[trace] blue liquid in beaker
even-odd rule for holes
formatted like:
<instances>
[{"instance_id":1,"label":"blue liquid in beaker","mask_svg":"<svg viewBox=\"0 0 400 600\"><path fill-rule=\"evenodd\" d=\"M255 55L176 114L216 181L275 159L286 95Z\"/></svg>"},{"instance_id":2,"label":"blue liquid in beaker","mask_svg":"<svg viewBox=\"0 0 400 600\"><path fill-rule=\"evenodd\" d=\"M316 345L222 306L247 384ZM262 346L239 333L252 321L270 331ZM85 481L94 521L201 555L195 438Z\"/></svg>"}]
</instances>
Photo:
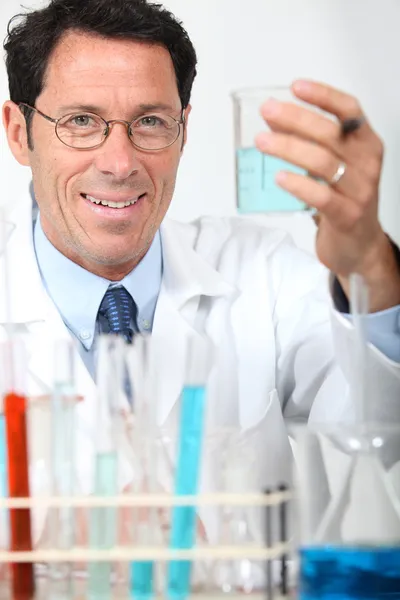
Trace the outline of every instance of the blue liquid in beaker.
<instances>
[{"instance_id":1,"label":"blue liquid in beaker","mask_svg":"<svg viewBox=\"0 0 400 600\"><path fill-rule=\"evenodd\" d=\"M400 547L367 547L327 546L305 548L300 551L300 563L299 600L376 600L381 599L400 600Z\"/></svg>"},{"instance_id":2,"label":"blue liquid in beaker","mask_svg":"<svg viewBox=\"0 0 400 600\"><path fill-rule=\"evenodd\" d=\"M243 213L272 212L297 212L307 210L306 205L278 186L275 182L275 178L278 172L283 170L305 175L304 170L278 158L263 154L255 148L243 148L238 150L236 154L238 206L238 212Z\"/></svg>"}]
</instances>

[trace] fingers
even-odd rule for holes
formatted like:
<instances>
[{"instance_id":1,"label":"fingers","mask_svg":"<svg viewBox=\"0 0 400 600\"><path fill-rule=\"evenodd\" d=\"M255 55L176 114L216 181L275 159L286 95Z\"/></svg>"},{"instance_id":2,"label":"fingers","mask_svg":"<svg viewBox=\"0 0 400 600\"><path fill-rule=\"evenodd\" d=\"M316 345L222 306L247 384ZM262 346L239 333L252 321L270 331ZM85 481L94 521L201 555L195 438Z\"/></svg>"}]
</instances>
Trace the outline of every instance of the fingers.
<instances>
[{"instance_id":1,"label":"fingers","mask_svg":"<svg viewBox=\"0 0 400 600\"><path fill-rule=\"evenodd\" d=\"M294 136L280 133L263 133L256 137L256 143L261 152L274 155L305 170L315 178L322 179L330 183L337 172L341 162L340 158L325 148ZM355 166L347 165L343 176L334 187L338 191L358 201L362 202L371 188L370 181Z\"/></svg>"},{"instance_id":2,"label":"fingers","mask_svg":"<svg viewBox=\"0 0 400 600\"><path fill-rule=\"evenodd\" d=\"M366 117L358 100L353 96L337 89L326 84L304 80L298 80L292 84L292 91L296 97L317 107L337 117L341 121L349 119ZM351 135L364 139L377 137L366 118L361 127Z\"/></svg>"},{"instance_id":3,"label":"fingers","mask_svg":"<svg viewBox=\"0 0 400 600\"><path fill-rule=\"evenodd\" d=\"M369 170L369 156L377 157L381 161L383 154L383 143L366 120L359 103L355 98L351 96L324 84L304 81L298 81L293 84L293 93L301 100L323 110L325 115L311 107L303 106L298 103L291 103L279 102L273 99L268 100L261 108L261 114L272 130L292 134L314 142L331 150L348 162L357 160ZM341 121L362 117L363 121L359 128L347 136L343 136Z\"/></svg>"},{"instance_id":4,"label":"fingers","mask_svg":"<svg viewBox=\"0 0 400 600\"><path fill-rule=\"evenodd\" d=\"M309 206L316 209L320 214L326 216L332 226L343 232L347 232L351 231L359 220L363 210L362 205L345 197L331 187L305 176L289 172L280 172L276 179L278 184L284 189Z\"/></svg>"},{"instance_id":5,"label":"fingers","mask_svg":"<svg viewBox=\"0 0 400 600\"><path fill-rule=\"evenodd\" d=\"M334 115L341 121L350 118L358 118L364 116L361 106L358 100L351 95L326 84L305 80L298 80L293 83L292 88L293 93L300 99Z\"/></svg>"},{"instance_id":6,"label":"fingers","mask_svg":"<svg viewBox=\"0 0 400 600\"><path fill-rule=\"evenodd\" d=\"M365 142L365 135L360 137L360 130L365 127L364 123L347 137L343 137L341 124L332 118L294 103L281 103L271 99L262 105L261 114L272 131L292 134L320 145L332 151L341 158L345 159L350 162L356 160L362 164L369 170L369 156L375 156L381 161L383 154L383 145L376 133L368 137L368 143Z\"/></svg>"},{"instance_id":7,"label":"fingers","mask_svg":"<svg viewBox=\"0 0 400 600\"><path fill-rule=\"evenodd\" d=\"M272 130L284 133L290 133L299 137L312 141L336 152L339 153L339 144L341 132L339 123L325 116L314 111L293 103L283 103L270 99L261 108L261 115L265 119Z\"/></svg>"},{"instance_id":8,"label":"fingers","mask_svg":"<svg viewBox=\"0 0 400 600\"><path fill-rule=\"evenodd\" d=\"M323 84L306 81L296 81L291 88L298 99L312 106L268 100L261 108L261 113L272 131L259 134L256 139L256 145L261 152L277 157L304 170L304 175L291 172L280 172L277 177L278 185L297 198L316 210L324 217L325 229L340 231L351 235L361 222L367 226L375 226L383 155L383 144L364 117L362 109L358 101L350 95ZM360 126L345 134L341 123L350 119L361 119Z\"/></svg>"}]
</instances>

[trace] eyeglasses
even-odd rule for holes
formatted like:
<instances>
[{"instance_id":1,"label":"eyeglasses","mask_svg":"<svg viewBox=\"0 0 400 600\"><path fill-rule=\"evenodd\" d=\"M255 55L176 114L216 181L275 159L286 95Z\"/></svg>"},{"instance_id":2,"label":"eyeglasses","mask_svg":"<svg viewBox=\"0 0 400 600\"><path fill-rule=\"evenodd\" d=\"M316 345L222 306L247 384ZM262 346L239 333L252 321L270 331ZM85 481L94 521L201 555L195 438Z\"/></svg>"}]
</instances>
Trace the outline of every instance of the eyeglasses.
<instances>
[{"instance_id":1,"label":"eyeglasses","mask_svg":"<svg viewBox=\"0 0 400 600\"><path fill-rule=\"evenodd\" d=\"M107 121L95 113L87 112L77 112L66 115L58 119L53 118L45 114L36 108L24 103L19 103L19 109L24 113L24 108L33 111L49 121L55 124L55 132L59 140L67 146L77 149L93 149L102 145L109 135L113 124L118 123L126 125L129 139L137 148L151 151L164 149L174 144L180 135L181 127L184 123L183 112L179 121L168 115L160 113L154 113L143 115L130 122L119 119Z\"/></svg>"}]
</instances>

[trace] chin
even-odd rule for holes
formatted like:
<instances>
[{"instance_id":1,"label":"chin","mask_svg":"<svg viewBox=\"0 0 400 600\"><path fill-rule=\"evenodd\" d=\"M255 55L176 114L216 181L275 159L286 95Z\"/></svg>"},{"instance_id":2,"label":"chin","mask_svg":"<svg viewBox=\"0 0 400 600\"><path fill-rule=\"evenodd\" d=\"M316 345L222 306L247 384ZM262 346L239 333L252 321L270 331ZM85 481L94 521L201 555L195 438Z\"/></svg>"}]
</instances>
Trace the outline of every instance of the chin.
<instances>
[{"instance_id":1,"label":"chin","mask_svg":"<svg viewBox=\"0 0 400 600\"><path fill-rule=\"evenodd\" d=\"M94 257L92 257L98 264L107 267L113 267L117 268L119 267L123 267L138 260L139 256L141 257L140 253L131 253L127 254L115 253L115 254L111 252L106 254L104 252Z\"/></svg>"}]
</instances>

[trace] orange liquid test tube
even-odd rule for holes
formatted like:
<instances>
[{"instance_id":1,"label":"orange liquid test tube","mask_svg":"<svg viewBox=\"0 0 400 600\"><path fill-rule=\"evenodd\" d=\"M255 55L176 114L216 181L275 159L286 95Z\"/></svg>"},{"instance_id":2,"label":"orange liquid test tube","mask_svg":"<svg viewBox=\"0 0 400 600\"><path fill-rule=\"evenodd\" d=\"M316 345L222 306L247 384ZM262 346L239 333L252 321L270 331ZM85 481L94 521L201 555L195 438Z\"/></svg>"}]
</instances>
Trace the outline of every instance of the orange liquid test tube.
<instances>
[{"instance_id":1,"label":"orange liquid test tube","mask_svg":"<svg viewBox=\"0 0 400 600\"><path fill-rule=\"evenodd\" d=\"M29 480L29 468L27 434L26 406L27 402L24 396L11 392L6 395L4 401L4 411L6 426L7 456L9 497L30 497ZM10 509L10 537L11 551L32 551L31 516L29 508ZM28 600L34 596L35 588L33 563L11 563L12 598L16 600Z\"/></svg>"}]
</instances>

